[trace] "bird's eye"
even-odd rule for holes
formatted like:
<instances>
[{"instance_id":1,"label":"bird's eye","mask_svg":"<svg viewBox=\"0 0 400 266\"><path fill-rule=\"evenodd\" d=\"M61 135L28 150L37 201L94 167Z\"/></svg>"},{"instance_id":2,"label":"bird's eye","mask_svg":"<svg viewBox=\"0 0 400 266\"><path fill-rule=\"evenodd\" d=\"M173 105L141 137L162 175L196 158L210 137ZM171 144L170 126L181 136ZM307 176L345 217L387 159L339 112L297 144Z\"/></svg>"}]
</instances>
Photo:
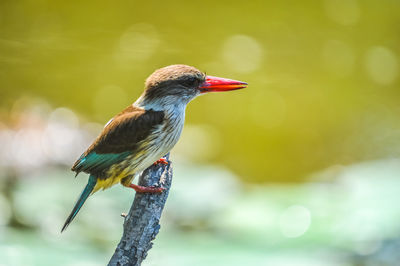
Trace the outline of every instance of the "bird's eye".
<instances>
[{"instance_id":1,"label":"bird's eye","mask_svg":"<svg viewBox=\"0 0 400 266\"><path fill-rule=\"evenodd\" d=\"M195 85L195 84L197 81L198 80L194 77L190 77L186 78L184 82L186 86L191 86Z\"/></svg>"}]
</instances>

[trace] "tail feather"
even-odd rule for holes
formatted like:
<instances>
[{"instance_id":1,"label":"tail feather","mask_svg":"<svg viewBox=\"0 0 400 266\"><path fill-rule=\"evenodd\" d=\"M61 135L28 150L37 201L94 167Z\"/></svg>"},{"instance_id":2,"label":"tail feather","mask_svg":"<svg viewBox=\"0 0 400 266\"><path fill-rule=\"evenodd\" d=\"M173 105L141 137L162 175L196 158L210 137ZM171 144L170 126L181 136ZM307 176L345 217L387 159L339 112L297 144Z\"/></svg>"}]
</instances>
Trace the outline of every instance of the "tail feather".
<instances>
[{"instance_id":1,"label":"tail feather","mask_svg":"<svg viewBox=\"0 0 400 266\"><path fill-rule=\"evenodd\" d=\"M83 205L86 200L89 196L93 190L96 184L97 180L95 176L91 175L90 176L88 182L88 183L82 192L77 201L72 211L68 217L66 221L61 230L62 233L65 230L75 217Z\"/></svg>"}]
</instances>

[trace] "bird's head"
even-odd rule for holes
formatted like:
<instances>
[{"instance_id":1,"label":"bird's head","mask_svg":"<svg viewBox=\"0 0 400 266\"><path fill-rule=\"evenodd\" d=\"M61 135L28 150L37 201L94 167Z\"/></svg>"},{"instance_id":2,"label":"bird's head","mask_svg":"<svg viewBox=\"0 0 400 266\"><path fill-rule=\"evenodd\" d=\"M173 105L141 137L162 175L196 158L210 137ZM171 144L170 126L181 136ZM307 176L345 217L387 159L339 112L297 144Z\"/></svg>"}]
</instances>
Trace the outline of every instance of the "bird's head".
<instances>
[{"instance_id":1,"label":"bird's head","mask_svg":"<svg viewBox=\"0 0 400 266\"><path fill-rule=\"evenodd\" d=\"M157 70L146 79L145 86L145 90L142 95L142 101L149 103L169 104L182 103L186 104L191 100L202 93L227 91L240 89L246 87L247 83L229 79L208 76L194 67L183 65L171 65Z\"/></svg>"}]
</instances>

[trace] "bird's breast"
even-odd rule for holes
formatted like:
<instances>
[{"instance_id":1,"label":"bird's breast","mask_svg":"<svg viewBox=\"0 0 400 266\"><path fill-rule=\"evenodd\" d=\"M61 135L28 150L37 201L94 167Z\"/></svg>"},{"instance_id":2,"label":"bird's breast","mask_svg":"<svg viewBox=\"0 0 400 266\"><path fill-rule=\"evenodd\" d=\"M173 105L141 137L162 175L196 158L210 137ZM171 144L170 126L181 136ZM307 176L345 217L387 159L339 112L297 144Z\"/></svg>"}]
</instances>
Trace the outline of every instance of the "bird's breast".
<instances>
[{"instance_id":1,"label":"bird's breast","mask_svg":"<svg viewBox=\"0 0 400 266\"><path fill-rule=\"evenodd\" d=\"M127 159L124 163L126 165L131 169L129 172L135 171L136 172L140 172L148 167L163 156L167 154L175 145L178 141L180 137L183 128L184 122L184 113L167 112L163 123L156 127L151 133L147 139L140 143L140 147L137 152Z\"/></svg>"},{"instance_id":2,"label":"bird's breast","mask_svg":"<svg viewBox=\"0 0 400 266\"><path fill-rule=\"evenodd\" d=\"M153 133L153 136L150 147L154 149L158 156L163 156L171 150L179 140L183 128L184 122L184 114L174 114L176 113L168 114L167 112L166 118L163 124L158 127Z\"/></svg>"}]
</instances>

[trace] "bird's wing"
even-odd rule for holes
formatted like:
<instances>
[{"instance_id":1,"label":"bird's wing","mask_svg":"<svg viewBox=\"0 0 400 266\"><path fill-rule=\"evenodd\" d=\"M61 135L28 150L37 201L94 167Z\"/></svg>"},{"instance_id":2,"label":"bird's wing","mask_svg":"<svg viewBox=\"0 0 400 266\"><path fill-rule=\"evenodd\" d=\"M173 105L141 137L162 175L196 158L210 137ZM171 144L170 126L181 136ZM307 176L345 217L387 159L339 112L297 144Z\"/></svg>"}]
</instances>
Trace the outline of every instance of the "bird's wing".
<instances>
[{"instance_id":1,"label":"bird's wing","mask_svg":"<svg viewBox=\"0 0 400 266\"><path fill-rule=\"evenodd\" d=\"M71 169L78 174L81 171L92 174L100 173L107 169L114 164L122 161L128 156L135 153L139 147L140 142L146 139L157 126L161 124L164 118L164 111L145 110L137 107L130 106L117 115L109 122L107 124L101 133L90 147L81 156L74 164Z\"/></svg>"}]
</instances>

